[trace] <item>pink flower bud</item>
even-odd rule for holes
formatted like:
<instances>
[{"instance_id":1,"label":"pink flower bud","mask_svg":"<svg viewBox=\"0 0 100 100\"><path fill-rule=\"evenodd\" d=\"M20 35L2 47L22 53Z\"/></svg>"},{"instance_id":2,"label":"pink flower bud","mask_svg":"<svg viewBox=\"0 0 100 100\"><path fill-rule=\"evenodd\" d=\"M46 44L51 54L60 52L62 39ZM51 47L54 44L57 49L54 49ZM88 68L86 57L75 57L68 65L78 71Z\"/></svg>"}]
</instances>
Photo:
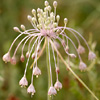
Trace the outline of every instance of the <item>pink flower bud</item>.
<instances>
[{"instance_id":1,"label":"pink flower bud","mask_svg":"<svg viewBox=\"0 0 100 100\"><path fill-rule=\"evenodd\" d=\"M31 83L29 87L27 89L27 93L31 93L33 96L35 92L36 92L34 87L32 83Z\"/></svg>"},{"instance_id":2,"label":"pink flower bud","mask_svg":"<svg viewBox=\"0 0 100 100\"><path fill-rule=\"evenodd\" d=\"M86 69L87 67L85 63L81 61L79 65L79 69L82 71Z\"/></svg>"},{"instance_id":3,"label":"pink flower bud","mask_svg":"<svg viewBox=\"0 0 100 100\"><path fill-rule=\"evenodd\" d=\"M56 41L54 41L54 44L58 50L60 48L60 44Z\"/></svg>"},{"instance_id":4,"label":"pink flower bud","mask_svg":"<svg viewBox=\"0 0 100 100\"><path fill-rule=\"evenodd\" d=\"M58 73L59 75L60 69L59 71L59 67L56 67L56 73Z\"/></svg>"},{"instance_id":5,"label":"pink flower bud","mask_svg":"<svg viewBox=\"0 0 100 100\"><path fill-rule=\"evenodd\" d=\"M60 81L59 83L58 79L54 86L56 90L57 89L59 92L59 89L62 89L62 85Z\"/></svg>"},{"instance_id":6,"label":"pink flower bud","mask_svg":"<svg viewBox=\"0 0 100 100\"><path fill-rule=\"evenodd\" d=\"M12 57L10 61L11 63L11 64L15 65L16 63L16 58L14 57Z\"/></svg>"},{"instance_id":7,"label":"pink flower bud","mask_svg":"<svg viewBox=\"0 0 100 100\"><path fill-rule=\"evenodd\" d=\"M77 50L79 54L81 54L85 53L85 48L82 46L80 44Z\"/></svg>"},{"instance_id":8,"label":"pink flower bud","mask_svg":"<svg viewBox=\"0 0 100 100\"><path fill-rule=\"evenodd\" d=\"M24 87L28 85L28 82L25 76L24 75L20 81L19 80L19 85L22 87Z\"/></svg>"},{"instance_id":9,"label":"pink flower bud","mask_svg":"<svg viewBox=\"0 0 100 100\"><path fill-rule=\"evenodd\" d=\"M32 59L35 59L35 54L33 52L32 57Z\"/></svg>"},{"instance_id":10,"label":"pink flower bud","mask_svg":"<svg viewBox=\"0 0 100 100\"><path fill-rule=\"evenodd\" d=\"M65 51L68 52L69 52L69 48L70 47L66 46Z\"/></svg>"},{"instance_id":11,"label":"pink flower bud","mask_svg":"<svg viewBox=\"0 0 100 100\"><path fill-rule=\"evenodd\" d=\"M2 58L5 63L9 62L11 57L10 58L10 53L9 52L7 53L2 57L4 58Z\"/></svg>"},{"instance_id":12,"label":"pink flower bud","mask_svg":"<svg viewBox=\"0 0 100 100\"><path fill-rule=\"evenodd\" d=\"M57 94L56 89L52 86L51 86L48 91L48 95L52 96L50 95L56 95Z\"/></svg>"},{"instance_id":13,"label":"pink flower bud","mask_svg":"<svg viewBox=\"0 0 100 100\"><path fill-rule=\"evenodd\" d=\"M61 42L64 48L66 45L66 44L64 40L61 41Z\"/></svg>"},{"instance_id":14,"label":"pink flower bud","mask_svg":"<svg viewBox=\"0 0 100 100\"><path fill-rule=\"evenodd\" d=\"M29 50L26 54L26 58L30 57L29 56Z\"/></svg>"},{"instance_id":15,"label":"pink flower bud","mask_svg":"<svg viewBox=\"0 0 100 100\"><path fill-rule=\"evenodd\" d=\"M92 60L96 58L95 52L94 54L92 51L90 51L88 57L89 60Z\"/></svg>"},{"instance_id":16,"label":"pink flower bud","mask_svg":"<svg viewBox=\"0 0 100 100\"><path fill-rule=\"evenodd\" d=\"M36 75L37 78L39 74L40 76L41 74L41 70L36 66L33 71L33 75Z\"/></svg>"},{"instance_id":17,"label":"pink flower bud","mask_svg":"<svg viewBox=\"0 0 100 100\"><path fill-rule=\"evenodd\" d=\"M23 54L22 54L20 58L21 62L24 62L25 58Z\"/></svg>"}]
</instances>

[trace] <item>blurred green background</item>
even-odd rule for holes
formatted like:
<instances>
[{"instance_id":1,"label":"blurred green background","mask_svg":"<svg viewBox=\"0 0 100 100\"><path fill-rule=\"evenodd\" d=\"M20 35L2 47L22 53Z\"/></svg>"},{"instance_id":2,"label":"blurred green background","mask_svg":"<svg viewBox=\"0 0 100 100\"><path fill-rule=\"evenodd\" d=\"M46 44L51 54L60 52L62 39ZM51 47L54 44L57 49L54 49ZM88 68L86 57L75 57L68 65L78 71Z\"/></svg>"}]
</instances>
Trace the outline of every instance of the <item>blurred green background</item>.
<instances>
[{"instance_id":1,"label":"blurred green background","mask_svg":"<svg viewBox=\"0 0 100 100\"><path fill-rule=\"evenodd\" d=\"M43 8L44 6L44 0L0 0L0 100L46 100L47 98L47 90L48 84L47 79L48 79L47 75L46 62L45 53L43 54L38 63L38 65L41 69L42 70L42 74L38 79L34 78L34 85L36 89L36 93L33 97L32 99L28 93L27 95L26 89L21 88L19 85L19 81L23 75L26 60L24 63L18 62L16 66L14 66L9 63L5 64L2 60L2 56L7 52L13 40L19 33L17 33L13 31L13 27L16 26L20 27L20 24L24 24L27 28L32 28L31 24L28 22L27 17L28 14L32 14L31 13L32 8L37 9L38 7ZM87 52L86 54L83 58L84 60L90 68L90 70L85 72L81 72L78 70L73 68L73 69L77 74L89 87L100 99L100 61L99 57L100 49L100 20L100 0L57 0L58 2L57 14L61 15L60 25L63 25L63 20L66 16L69 19L68 26L73 28L80 32L86 39L88 42L93 51L96 53L97 57L95 61L91 62L87 62L87 56ZM95 100L90 94L73 76L70 72L66 71L65 67L61 62L60 64L60 71L59 80L61 81L63 85L63 89L59 91L57 95L53 97L54 99L55 100ZM27 78L30 84L31 75L31 71L32 70L28 69L27 76ZM20 38L15 44L14 49L13 47L12 54L13 54L15 48L20 40ZM19 58L21 49L20 47L17 54ZM48 0L50 4L51 6L53 2L53 0ZM78 61L73 61L77 64L72 66L78 66ZM55 82L55 74L53 74L53 82ZM25 48L25 53L27 50L27 48ZM54 63L52 63L52 66L54 66ZM62 55L64 55L63 52ZM84 43L83 44L85 47ZM53 57L52 60L53 62Z\"/></svg>"}]
</instances>

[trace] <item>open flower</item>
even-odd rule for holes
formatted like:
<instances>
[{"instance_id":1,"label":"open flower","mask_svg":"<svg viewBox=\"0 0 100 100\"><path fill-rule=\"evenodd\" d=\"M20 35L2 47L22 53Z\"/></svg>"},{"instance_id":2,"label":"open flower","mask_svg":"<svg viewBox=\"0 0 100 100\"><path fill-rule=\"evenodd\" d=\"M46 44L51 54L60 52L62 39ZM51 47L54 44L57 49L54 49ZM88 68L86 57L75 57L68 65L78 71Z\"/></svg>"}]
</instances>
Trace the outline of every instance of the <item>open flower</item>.
<instances>
[{"instance_id":1,"label":"open flower","mask_svg":"<svg viewBox=\"0 0 100 100\"><path fill-rule=\"evenodd\" d=\"M21 61L24 62L24 48L27 42L29 42L28 47L28 51L26 52L26 56L27 60L25 68L24 75L18 84L24 87L28 85L28 82L26 78L26 74L28 66L29 61L31 56L33 62L30 67L32 68L33 66L31 83L27 90L28 93L32 93L33 96L35 92L35 90L33 84L33 76L35 75L37 76L41 74L41 70L37 67L37 62L40 57L42 54L46 46L46 55L48 59L47 62L48 68L47 66L50 76L49 74L50 82L51 86L48 91L48 95L53 95L57 94L56 89L58 90L62 88L62 84L58 81L55 84L53 88L52 75L52 67L50 59L50 48L52 48L52 51L55 65L56 75L57 81L58 79L59 69L59 63L58 65L59 60L59 56L61 59L67 67L78 80L83 83L78 77L71 69L69 63L67 65L65 61L63 61L63 58L58 51L58 48L61 47L65 50L65 53L68 57L68 59L70 62L69 58L74 58L78 57L80 61L79 68L81 70L85 70L87 66L86 65L86 64L82 62L82 59L80 55L81 54L85 52L85 50L81 43L80 42L78 36L80 36L83 40L89 50L90 51L90 49L86 41L82 35L74 29L67 27L68 19L66 18L64 18L64 26L59 26L60 16L61 15L57 15L56 11L57 5L57 1L55 1L53 2L54 12L52 11L48 1L45 1L45 5L44 9L42 9L38 8L37 11L34 9L32 9L32 16L30 15L27 16L28 21L30 22L33 27L32 29L25 29L27 28L23 25L20 26L21 30L17 27L12 28L15 30L15 31L20 33L14 40L12 43L10 48L9 49L8 53L6 53L3 57L3 61L8 62L9 62L10 60L11 64L16 64L16 59L15 57L18 49L23 42L23 44L21 54ZM19 43L16 48L12 57L13 58L10 58L10 54L11 50L17 39L18 39L22 36L25 36ZM73 41L65 32L66 30L68 31L67 33L73 34L73 35L77 41L77 42L79 46L77 49L77 47ZM76 50L76 54L70 52L69 41L75 49ZM95 54L92 52L89 52L89 60L91 60L95 58ZM55 56L55 52L56 54L58 56ZM32 41L34 41L33 45L32 42ZM89 92L91 91L88 88ZM36 66L35 68L33 67ZM87 88L85 85L84 86ZM40 49L41 47L41 51Z\"/></svg>"}]
</instances>

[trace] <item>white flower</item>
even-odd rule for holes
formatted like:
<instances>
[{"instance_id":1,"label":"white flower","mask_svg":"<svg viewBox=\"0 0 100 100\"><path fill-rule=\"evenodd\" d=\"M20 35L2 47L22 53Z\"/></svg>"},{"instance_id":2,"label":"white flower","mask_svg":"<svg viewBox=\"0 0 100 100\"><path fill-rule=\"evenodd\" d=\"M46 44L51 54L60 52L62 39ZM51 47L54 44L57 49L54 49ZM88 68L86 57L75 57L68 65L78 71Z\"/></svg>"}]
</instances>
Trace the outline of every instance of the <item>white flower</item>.
<instances>
[{"instance_id":1,"label":"white flower","mask_svg":"<svg viewBox=\"0 0 100 100\"><path fill-rule=\"evenodd\" d=\"M77 50L79 54L81 54L85 53L85 48L82 46L80 44Z\"/></svg>"},{"instance_id":2,"label":"white flower","mask_svg":"<svg viewBox=\"0 0 100 100\"><path fill-rule=\"evenodd\" d=\"M56 90L57 89L59 92L59 89L62 89L62 85L61 82L60 82L57 80L54 86Z\"/></svg>"},{"instance_id":3,"label":"white flower","mask_svg":"<svg viewBox=\"0 0 100 100\"><path fill-rule=\"evenodd\" d=\"M88 57L89 60L92 60L96 58L95 52L94 54L92 51L90 51Z\"/></svg>"},{"instance_id":4,"label":"white flower","mask_svg":"<svg viewBox=\"0 0 100 100\"><path fill-rule=\"evenodd\" d=\"M32 83L31 83L29 87L27 89L27 93L31 93L33 96L35 92L36 92L34 87Z\"/></svg>"},{"instance_id":5,"label":"white flower","mask_svg":"<svg viewBox=\"0 0 100 100\"><path fill-rule=\"evenodd\" d=\"M52 86L51 86L48 91L48 95L52 96L50 95L56 95L57 94L56 89Z\"/></svg>"},{"instance_id":6,"label":"white flower","mask_svg":"<svg viewBox=\"0 0 100 100\"><path fill-rule=\"evenodd\" d=\"M87 67L85 63L81 61L79 65L79 69L82 71L86 69L86 67Z\"/></svg>"},{"instance_id":7,"label":"white flower","mask_svg":"<svg viewBox=\"0 0 100 100\"><path fill-rule=\"evenodd\" d=\"M36 66L33 71L33 75L36 75L37 78L39 74L40 76L41 74L41 70Z\"/></svg>"},{"instance_id":8,"label":"white flower","mask_svg":"<svg viewBox=\"0 0 100 100\"><path fill-rule=\"evenodd\" d=\"M2 60L6 63L10 61L10 53L9 52L5 54L2 59L4 59Z\"/></svg>"},{"instance_id":9,"label":"white flower","mask_svg":"<svg viewBox=\"0 0 100 100\"><path fill-rule=\"evenodd\" d=\"M19 81L19 85L22 87L24 87L28 85L28 80L27 82L26 76L23 76L21 80Z\"/></svg>"}]
</instances>

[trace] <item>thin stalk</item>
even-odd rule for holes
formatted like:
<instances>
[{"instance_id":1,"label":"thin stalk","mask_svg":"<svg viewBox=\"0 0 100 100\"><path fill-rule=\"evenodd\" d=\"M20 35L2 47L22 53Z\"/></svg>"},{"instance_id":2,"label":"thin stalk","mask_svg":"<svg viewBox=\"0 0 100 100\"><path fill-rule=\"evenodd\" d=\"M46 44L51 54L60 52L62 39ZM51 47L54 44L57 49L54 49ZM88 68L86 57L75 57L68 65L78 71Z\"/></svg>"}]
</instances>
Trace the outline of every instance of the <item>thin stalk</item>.
<instances>
[{"instance_id":1,"label":"thin stalk","mask_svg":"<svg viewBox=\"0 0 100 100\"><path fill-rule=\"evenodd\" d=\"M46 56L47 64L48 76L48 91L51 85L51 80L50 69L49 60L49 56L48 43L48 39L46 37ZM52 100L52 99L47 93L47 100Z\"/></svg>"}]
</instances>

